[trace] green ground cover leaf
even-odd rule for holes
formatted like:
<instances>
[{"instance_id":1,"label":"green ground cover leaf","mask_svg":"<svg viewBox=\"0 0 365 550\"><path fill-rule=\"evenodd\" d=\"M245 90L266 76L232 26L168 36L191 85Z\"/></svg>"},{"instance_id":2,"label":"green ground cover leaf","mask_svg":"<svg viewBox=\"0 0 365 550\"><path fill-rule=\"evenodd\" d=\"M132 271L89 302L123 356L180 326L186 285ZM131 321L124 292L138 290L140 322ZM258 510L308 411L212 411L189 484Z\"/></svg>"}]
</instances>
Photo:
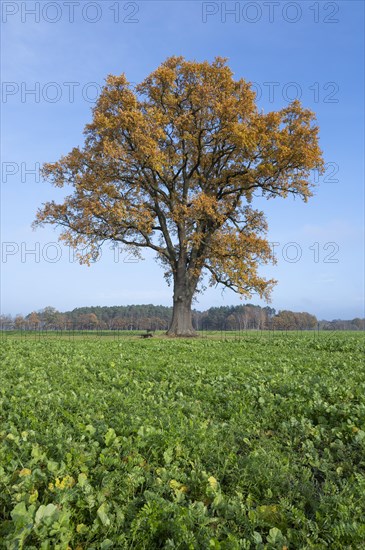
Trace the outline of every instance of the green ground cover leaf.
<instances>
[{"instance_id":1,"label":"green ground cover leaf","mask_svg":"<svg viewBox=\"0 0 365 550\"><path fill-rule=\"evenodd\" d=\"M248 334L240 339L233 337L175 341L156 338L142 342L135 337L118 341L89 340L85 341L3 339L0 344L4 367L0 370L0 548L79 550L106 548L129 549L180 548L322 549L363 549L365 537L365 378L363 334L346 332L334 334Z\"/></svg>"}]
</instances>

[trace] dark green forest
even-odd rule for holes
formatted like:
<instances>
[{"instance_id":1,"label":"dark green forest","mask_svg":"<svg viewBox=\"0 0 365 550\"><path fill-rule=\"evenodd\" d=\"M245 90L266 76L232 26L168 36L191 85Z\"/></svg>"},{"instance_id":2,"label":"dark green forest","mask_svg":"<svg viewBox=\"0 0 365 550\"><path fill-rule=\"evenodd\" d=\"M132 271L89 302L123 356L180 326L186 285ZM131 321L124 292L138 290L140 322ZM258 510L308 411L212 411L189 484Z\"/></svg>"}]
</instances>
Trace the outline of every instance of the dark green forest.
<instances>
[{"instance_id":1,"label":"dark green forest","mask_svg":"<svg viewBox=\"0 0 365 550\"><path fill-rule=\"evenodd\" d=\"M51 306L38 311L33 311L26 315L0 315L0 322L1 330L140 330L156 331L168 329L172 314L172 308L160 305L145 304L145 305L107 306L96 306L76 308L71 311L61 312ZM319 320L313 315L307 312L295 312L287 310L277 311L269 306L263 307L251 304L234 306L211 307L205 311L193 310L193 323L196 330L202 331L207 330L234 331L255 330L365 330L365 320L358 318L347 320L336 319L331 321Z\"/></svg>"}]
</instances>

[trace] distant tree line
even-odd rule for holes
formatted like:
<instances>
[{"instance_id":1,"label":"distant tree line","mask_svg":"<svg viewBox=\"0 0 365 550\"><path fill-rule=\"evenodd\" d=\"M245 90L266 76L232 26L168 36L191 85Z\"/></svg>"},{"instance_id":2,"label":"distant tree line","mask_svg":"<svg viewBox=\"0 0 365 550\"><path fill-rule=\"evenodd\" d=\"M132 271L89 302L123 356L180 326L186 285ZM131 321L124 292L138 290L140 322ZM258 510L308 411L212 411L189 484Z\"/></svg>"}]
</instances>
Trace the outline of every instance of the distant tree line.
<instances>
[{"instance_id":1,"label":"distant tree line","mask_svg":"<svg viewBox=\"0 0 365 550\"><path fill-rule=\"evenodd\" d=\"M171 321L172 313L172 307L149 305L114 306L110 307L102 306L77 308L68 312L59 312L56 308L49 306L36 312L34 311L25 316L17 315L13 317L9 315L0 315L0 330L153 330L167 330ZM312 330L318 328L322 330L365 330L365 319L318 321L314 315L306 312L295 312L287 310L277 311L269 306L263 307L250 304L246 305L213 307L205 311L193 310L193 325L196 330Z\"/></svg>"}]
</instances>

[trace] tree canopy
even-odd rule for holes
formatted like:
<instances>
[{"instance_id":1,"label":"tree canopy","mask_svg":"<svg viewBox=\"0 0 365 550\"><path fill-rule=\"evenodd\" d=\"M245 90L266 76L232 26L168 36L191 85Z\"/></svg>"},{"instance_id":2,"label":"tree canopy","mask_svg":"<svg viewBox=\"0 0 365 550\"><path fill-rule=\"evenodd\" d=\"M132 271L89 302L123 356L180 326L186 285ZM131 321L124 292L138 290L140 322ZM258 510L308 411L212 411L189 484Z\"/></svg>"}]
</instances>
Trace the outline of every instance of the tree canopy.
<instances>
[{"instance_id":1,"label":"tree canopy","mask_svg":"<svg viewBox=\"0 0 365 550\"><path fill-rule=\"evenodd\" d=\"M267 299L275 282L259 275L259 266L274 260L266 237L267 225L263 212L253 207L253 197L275 198L297 195L306 201L311 195L310 170L323 170L322 154L318 142L318 128L314 123L314 114L296 101L277 112L262 113L255 104L255 93L244 79L235 80L225 58L216 58L212 63L188 61L181 57L170 57L141 83L134 88L124 76L109 76L93 111L93 121L85 127L85 146L75 148L57 162L44 164L43 175L58 187L70 185L73 191L62 203L48 202L38 211L35 225L51 223L62 227L61 239L75 248L88 246L90 254L80 256L80 261L90 261L104 242L121 243L137 255L145 248L153 249L165 270L165 277L174 284L174 312L170 330L171 335L192 335L191 302L205 273L210 274L210 284L221 284L247 297L255 293Z\"/></svg>"}]
</instances>

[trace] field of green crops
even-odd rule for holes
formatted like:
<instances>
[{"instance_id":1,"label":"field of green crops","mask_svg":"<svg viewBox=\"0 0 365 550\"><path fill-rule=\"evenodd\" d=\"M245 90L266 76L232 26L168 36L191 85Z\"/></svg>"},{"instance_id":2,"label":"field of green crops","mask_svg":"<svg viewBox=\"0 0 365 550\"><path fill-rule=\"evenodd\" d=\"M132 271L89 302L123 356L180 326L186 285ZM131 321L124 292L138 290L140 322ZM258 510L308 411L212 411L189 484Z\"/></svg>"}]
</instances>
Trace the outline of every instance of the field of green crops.
<instances>
[{"instance_id":1,"label":"field of green crops","mask_svg":"<svg viewBox=\"0 0 365 550\"><path fill-rule=\"evenodd\" d=\"M1 340L0 403L0 548L36 550L157 549L358 549L365 549L365 375L363 334L354 333L252 334L239 339L220 337L185 340L123 338L119 341L87 338L70 340L5 337Z\"/></svg>"}]
</instances>

